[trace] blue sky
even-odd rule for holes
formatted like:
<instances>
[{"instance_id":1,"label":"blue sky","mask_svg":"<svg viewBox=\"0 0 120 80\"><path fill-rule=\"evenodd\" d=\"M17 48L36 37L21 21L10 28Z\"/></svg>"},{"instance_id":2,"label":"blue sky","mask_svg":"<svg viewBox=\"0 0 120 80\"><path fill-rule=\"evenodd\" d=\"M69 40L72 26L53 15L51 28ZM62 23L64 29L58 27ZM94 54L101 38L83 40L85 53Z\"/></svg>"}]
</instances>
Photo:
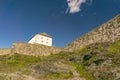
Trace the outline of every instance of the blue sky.
<instances>
[{"instance_id":1,"label":"blue sky","mask_svg":"<svg viewBox=\"0 0 120 80\"><path fill-rule=\"evenodd\" d=\"M34 35L38 33L45 32L52 36L53 38L53 45L59 47L63 47L77 38L81 36L91 30L95 28L109 20L120 13L120 0L0 0L0 48L8 48L12 46L12 43L17 42L28 42Z\"/></svg>"}]
</instances>

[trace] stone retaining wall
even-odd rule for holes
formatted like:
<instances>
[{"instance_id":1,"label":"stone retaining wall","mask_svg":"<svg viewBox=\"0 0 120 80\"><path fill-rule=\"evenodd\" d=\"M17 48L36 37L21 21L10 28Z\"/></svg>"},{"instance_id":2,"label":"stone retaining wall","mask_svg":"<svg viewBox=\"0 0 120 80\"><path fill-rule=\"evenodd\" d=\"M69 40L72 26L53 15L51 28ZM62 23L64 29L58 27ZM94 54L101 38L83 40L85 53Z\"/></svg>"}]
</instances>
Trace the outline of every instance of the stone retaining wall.
<instances>
[{"instance_id":1,"label":"stone retaining wall","mask_svg":"<svg viewBox=\"0 0 120 80\"><path fill-rule=\"evenodd\" d=\"M52 54L58 53L62 50L59 48L53 47L41 45L42 44L31 44L18 42L13 44L12 53L18 53L27 55L40 56L46 56Z\"/></svg>"},{"instance_id":2,"label":"stone retaining wall","mask_svg":"<svg viewBox=\"0 0 120 80\"><path fill-rule=\"evenodd\" d=\"M11 53L11 49L9 48L2 48L4 49L0 49L0 55L4 55L9 54Z\"/></svg>"}]
</instances>

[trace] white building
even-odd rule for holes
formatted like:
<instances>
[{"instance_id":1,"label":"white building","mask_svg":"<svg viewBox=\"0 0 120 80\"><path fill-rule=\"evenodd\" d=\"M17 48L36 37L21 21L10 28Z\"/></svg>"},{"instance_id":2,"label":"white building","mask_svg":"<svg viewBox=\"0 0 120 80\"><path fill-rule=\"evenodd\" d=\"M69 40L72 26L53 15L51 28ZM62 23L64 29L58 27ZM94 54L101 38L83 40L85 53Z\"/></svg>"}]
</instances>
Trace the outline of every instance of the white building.
<instances>
[{"instance_id":1,"label":"white building","mask_svg":"<svg viewBox=\"0 0 120 80\"><path fill-rule=\"evenodd\" d=\"M46 33L44 31L43 33L37 34L27 43L36 44L37 43L38 44L42 44L48 46L52 46L52 37Z\"/></svg>"}]
</instances>

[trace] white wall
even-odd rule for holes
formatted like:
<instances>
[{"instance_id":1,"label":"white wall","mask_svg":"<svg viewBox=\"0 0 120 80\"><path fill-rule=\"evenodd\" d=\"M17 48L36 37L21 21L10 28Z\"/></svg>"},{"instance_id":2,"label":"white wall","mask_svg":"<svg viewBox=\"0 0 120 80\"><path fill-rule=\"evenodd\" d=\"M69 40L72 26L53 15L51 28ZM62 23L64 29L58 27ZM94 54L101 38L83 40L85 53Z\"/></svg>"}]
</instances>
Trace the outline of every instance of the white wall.
<instances>
[{"instance_id":1,"label":"white wall","mask_svg":"<svg viewBox=\"0 0 120 80\"><path fill-rule=\"evenodd\" d=\"M52 46L52 38L40 35L41 34L38 34L34 36L28 43L35 44L36 43L45 45L50 46Z\"/></svg>"}]
</instances>

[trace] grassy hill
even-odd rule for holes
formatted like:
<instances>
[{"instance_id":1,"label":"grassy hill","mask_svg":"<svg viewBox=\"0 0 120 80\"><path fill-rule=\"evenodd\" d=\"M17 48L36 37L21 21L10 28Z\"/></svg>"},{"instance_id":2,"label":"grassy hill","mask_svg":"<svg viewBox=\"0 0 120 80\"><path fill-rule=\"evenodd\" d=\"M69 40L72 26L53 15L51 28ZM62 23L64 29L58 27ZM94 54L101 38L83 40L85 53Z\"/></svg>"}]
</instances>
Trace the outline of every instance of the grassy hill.
<instances>
[{"instance_id":1,"label":"grassy hill","mask_svg":"<svg viewBox=\"0 0 120 80\"><path fill-rule=\"evenodd\" d=\"M0 80L120 80L120 40L119 40L115 42L113 42L95 43L84 47L78 50L71 52L66 52L62 51L58 54L52 54L49 56L43 57L39 57L24 55L16 53L14 54L4 55L0 55Z\"/></svg>"}]
</instances>

